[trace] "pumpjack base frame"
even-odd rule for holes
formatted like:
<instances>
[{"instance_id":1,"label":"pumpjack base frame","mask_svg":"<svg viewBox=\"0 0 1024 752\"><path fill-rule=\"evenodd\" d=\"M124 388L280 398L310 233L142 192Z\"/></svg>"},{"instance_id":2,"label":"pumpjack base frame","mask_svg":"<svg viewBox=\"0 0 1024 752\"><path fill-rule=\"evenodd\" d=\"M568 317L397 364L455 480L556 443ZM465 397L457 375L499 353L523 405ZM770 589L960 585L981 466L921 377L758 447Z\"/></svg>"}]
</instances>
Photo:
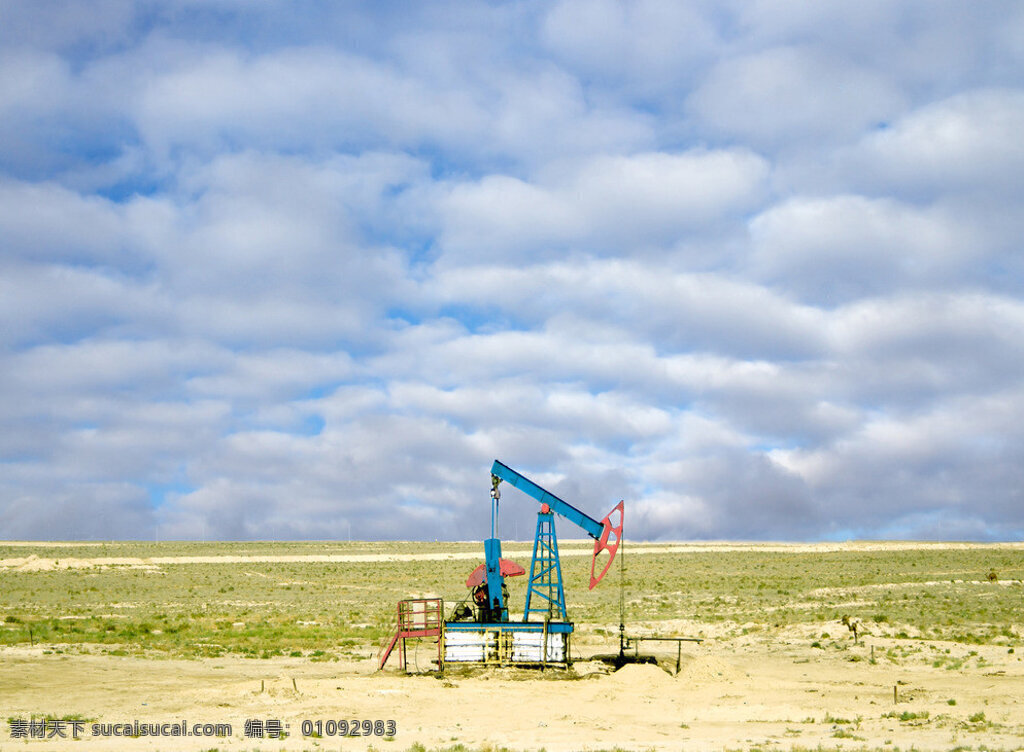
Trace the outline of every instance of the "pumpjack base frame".
<instances>
[{"instance_id":1,"label":"pumpjack base frame","mask_svg":"<svg viewBox=\"0 0 1024 752\"><path fill-rule=\"evenodd\" d=\"M570 663L570 640L575 626L570 622L450 622L445 622L444 635L444 663L471 663L495 665L531 665L535 666L558 665L568 667Z\"/></svg>"}]
</instances>

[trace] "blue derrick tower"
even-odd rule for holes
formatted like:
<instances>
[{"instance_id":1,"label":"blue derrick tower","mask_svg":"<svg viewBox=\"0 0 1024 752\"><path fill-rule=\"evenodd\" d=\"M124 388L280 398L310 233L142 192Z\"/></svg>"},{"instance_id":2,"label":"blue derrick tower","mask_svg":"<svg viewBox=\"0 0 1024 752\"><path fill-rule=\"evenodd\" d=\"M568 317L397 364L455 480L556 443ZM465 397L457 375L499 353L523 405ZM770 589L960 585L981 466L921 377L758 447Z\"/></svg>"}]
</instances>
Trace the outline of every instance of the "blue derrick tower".
<instances>
[{"instance_id":1,"label":"blue derrick tower","mask_svg":"<svg viewBox=\"0 0 1024 752\"><path fill-rule=\"evenodd\" d=\"M529 584L526 595L523 621L529 621L531 613L539 615L542 620L561 621L568 621L553 514L548 505L544 504L539 514L531 564Z\"/></svg>"}]
</instances>

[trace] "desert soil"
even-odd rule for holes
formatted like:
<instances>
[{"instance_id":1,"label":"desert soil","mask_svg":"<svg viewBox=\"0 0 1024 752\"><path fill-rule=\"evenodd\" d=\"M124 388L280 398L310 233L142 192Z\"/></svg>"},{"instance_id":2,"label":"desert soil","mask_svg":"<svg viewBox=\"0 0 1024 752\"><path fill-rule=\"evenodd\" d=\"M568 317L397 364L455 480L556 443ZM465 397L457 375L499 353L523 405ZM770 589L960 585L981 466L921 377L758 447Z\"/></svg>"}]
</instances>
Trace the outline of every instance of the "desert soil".
<instances>
[{"instance_id":1,"label":"desert soil","mask_svg":"<svg viewBox=\"0 0 1024 752\"><path fill-rule=\"evenodd\" d=\"M687 750L833 748L1024 750L1024 661L1004 646L926 643L920 659L893 663L883 658L889 648L921 647L924 642L867 636L854 646L843 625L828 625L832 641L850 642L843 651L813 647L822 625L775 628L765 624L742 636L712 635L703 644L685 643L678 675L673 654L662 666L630 665L616 672L585 658L618 647L590 636L573 644L579 659L571 672L512 669L449 670L445 675L404 675L394 662L383 672L375 672L375 647L368 646L361 661L319 663L300 658L251 659L231 657L191 660L103 655L23 646L0 648L0 708L4 720L44 716L85 718L83 739L11 739L9 727L0 728L0 750L364 750L405 750L418 743L429 749L450 747L567 750ZM220 738L98 738L90 733L92 724L92 723L231 723L232 735ZM395 720L395 737L303 737L302 723L354 720ZM279 720L291 735L284 739L257 739L244 735L246 720ZM976 655L954 671L934 664L929 656L948 648L952 657ZM427 667L435 647L422 643L411 652L413 666ZM659 631L685 635L693 624L659 624ZM11 562L6 566L46 566L48 562Z\"/></svg>"}]
</instances>

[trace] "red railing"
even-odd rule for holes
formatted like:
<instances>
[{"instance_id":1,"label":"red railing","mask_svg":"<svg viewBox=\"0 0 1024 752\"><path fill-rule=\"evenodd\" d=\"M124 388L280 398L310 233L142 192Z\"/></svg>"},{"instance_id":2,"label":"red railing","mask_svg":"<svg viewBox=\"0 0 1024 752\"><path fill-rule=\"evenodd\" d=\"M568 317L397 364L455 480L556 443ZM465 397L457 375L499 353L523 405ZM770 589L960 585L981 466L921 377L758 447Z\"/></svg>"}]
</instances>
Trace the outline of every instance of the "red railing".
<instances>
[{"instance_id":1,"label":"red railing","mask_svg":"<svg viewBox=\"0 0 1024 752\"><path fill-rule=\"evenodd\" d=\"M439 670L443 665L441 632L443 628L443 600L439 598L430 599L408 599L397 602L397 623L395 633L379 653L379 670L383 668L395 647L399 646L399 667L404 669L406 665L406 647L405 642L406 638L437 637L438 653L437 663Z\"/></svg>"}]
</instances>

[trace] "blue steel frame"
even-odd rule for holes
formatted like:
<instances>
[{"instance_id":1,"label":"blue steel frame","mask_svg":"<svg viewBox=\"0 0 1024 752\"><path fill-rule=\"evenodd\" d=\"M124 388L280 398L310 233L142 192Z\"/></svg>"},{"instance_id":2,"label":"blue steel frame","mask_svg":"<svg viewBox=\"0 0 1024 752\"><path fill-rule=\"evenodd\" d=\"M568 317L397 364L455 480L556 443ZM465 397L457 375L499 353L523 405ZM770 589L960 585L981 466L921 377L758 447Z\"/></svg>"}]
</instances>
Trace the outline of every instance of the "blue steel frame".
<instances>
[{"instance_id":1,"label":"blue steel frame","mask_svg":"<svg viewBox=\"0 0 1024 752\"><path fill-rule=\"evenodd\" d=\"M547 504L553 511L573 522L586 531L593 539L600 539L604 529L603 523L592 518L580 510L544 489L499 461L495 459L491 471L492 475L509 483L543 504Z\"/></svg>"},{"instance_id":2,"label":"blue steel frame","mask_svg":"<svg viewBox=\"0 0 1024 752\"><path fill-rule=\"evenodd\" d=\"M504 578L500 571L501 549L501 540L495 537L484 541L487 584L489 606L500 615L500 622L508 621L508 610L504 600L502 589Z\"/></svg>"},{"instance_id":3,"label":"blue steel frame","mask_svg":"<svg viewBox=\"0 0 1024 752\"><path fill-rule=\"evenodd\" d=\"M538 522L531 564L529 587L526 596L523 621L528 622L531 613L536 613L553 621L568 621L557 541L552 513L543 511L538 514ZM544 601L543 605L531 608L531 597L534 593Z\"/></svg>"},{"instance_id":4,"label":"blue steel frame","mask_svg":"<svg viewBox=\"0 0 1024 752\"><path fill-rule=\"evenodd\" d=\"M502 479L546 506L552 511L575 523L596 540L600 540L604 530L604 524L539 486L524 476L495 459L492 468L492 498L491 538L484 542L489 606L500 615L500 621L508 622L508 609L502 592L503 578L500 571L501 542L497 534L497 515L500 496L498 485ZM552 600L553 585L541 579L551 573L551 567L542 565L541 574L536 573L537 553L542 523L539 519L537 536L534 549L534 560L531 565L531 581L527 596L527 609L524 615L524 622L530 611L530 594L535 591L542 597ZM565 603L553 524L551 519L551 538L554 543L554 569L557 574L557 601L565 618ZM548 589L548 595L541 593L544 588ZM595 584L592 576L591 588Z\"/></svg>"}]
</instances>

